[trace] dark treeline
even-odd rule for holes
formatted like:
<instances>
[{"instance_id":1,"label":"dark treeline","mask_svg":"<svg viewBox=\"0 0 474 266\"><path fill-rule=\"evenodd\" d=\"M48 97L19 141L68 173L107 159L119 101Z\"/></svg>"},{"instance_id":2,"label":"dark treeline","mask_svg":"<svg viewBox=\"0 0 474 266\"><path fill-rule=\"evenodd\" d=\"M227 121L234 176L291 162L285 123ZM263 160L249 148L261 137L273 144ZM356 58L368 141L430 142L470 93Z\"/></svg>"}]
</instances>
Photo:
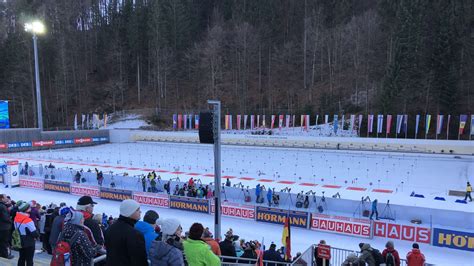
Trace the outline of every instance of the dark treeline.
<instances>
[{"instance_id":1,"label":"dark treeline","mask_svg":"<svg viewBox=\"0 0 474 266\"><path fill-rule=\"evenodd\" d=\"M24 31L24 23L36 18L43 20L48 32L38 38L45 127L71 125L73 114L84 112L110 112L123 109L154 107L161 110L183 112L203 108L207 99L220 99L228 113L362 113L455 114L471 112L473 108L474 64L474 2L470 0L330 0L324 1L306 0L92 0L9 0L0 2L0 99L9 99L12 123L18 127L31 127L35 125L34 70L31 34Z\"/></svg>"}]
</instances>

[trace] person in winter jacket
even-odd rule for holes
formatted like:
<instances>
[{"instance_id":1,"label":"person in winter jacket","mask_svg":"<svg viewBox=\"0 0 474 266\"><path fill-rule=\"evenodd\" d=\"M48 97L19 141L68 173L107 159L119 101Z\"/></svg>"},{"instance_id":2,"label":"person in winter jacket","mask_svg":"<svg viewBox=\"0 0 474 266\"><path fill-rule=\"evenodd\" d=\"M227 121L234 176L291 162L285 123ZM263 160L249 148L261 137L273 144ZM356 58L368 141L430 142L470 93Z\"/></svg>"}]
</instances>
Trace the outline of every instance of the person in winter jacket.
<instances>
[{"instance_id":1,"label":"person in winter jacket","mask_svg":"<svg viewBox=\"0 0 474 266\"><path fill-rule=\"evenodd\" d=\"M64 220L66 216L71 210L69 207L66 206L59 209L59 211L58 216L54 217L53 221L51 225L51 230L49 238L49 242L51 246L51 249L54 250L56 246L59 235L62 232L63 228Z\"/></svg>"},{"instance_id":2,"label":"person in winter jacket","mask_svg":"<svg viewBox=\"0 0 474 266\"><path fill-rule=\"evenodd\" d=\"M161 230L162 236L161 240L153 240L149 252L149 257L151 262L151 266L180 266L184 265L183 251L184 249L183 245L181 241L182 228L178 220L174 219L166 219L164 220L160 220Z\"/></svg>"},{"instance_id":3,"label":"person in winter jacket","mask_svg":"<svg viewBox=\"0 0 474 266\"><path fill-rule=\"evenodd\" d=\"M219 243L220 248L222 257L223 256L232 257L236 257L236 253L235 248L233 242L238 239L233 235L233 231L231 228L226 232L225 237L225 239ZM227 262L235 262L235 260L229 259L225 259L222 261Z\"/></svg>"},{"instance_id":4,"label":"person in winter jacket","mask_svg":"<svg viewBox=\"0 0 474 266\"><path fill-rule=\"evenodd\" d=\"M185 240L183 244L184 248L184 252L189 266L216 266L221 265L220 259L213 253L208 245L201 238L204 231L204 227L199 223L194 223L191 227L189 231L189 236L187 240Z\"/></svg>"},{"instance_id":5,"label":"person in winter jacket","mask_svg":"<svg viewBox=\"0 0 474 266\"><path fill-rule=\"evenodd\" d=\"M221 256L221 252L219 244L213 237L212 233L208 230L210 229L206 227L203 233L202 240L206 242L210 247L213 253L218 256Z\"/></svg>"},{"instance_id":6,"label":"person in winter jacket","mask_svg":"<svg viewBox=\"0 0 474 266\"><path fill-rule=\"evenodd\" d=\"M341 266L356 266L361 265L357 262L358 260L358 258L356 254L354 253L350 253L346 258L344 262L343 262ZM319 265L318 263L317 265ZM365 266L365 263L364 264Z\"/></svg>"},{"instance_id":7,"label":"person in winter jacket","mask_svg":"<svg viewBox=\"0 0 474 266\"><path fill-rule=\"evenodd\" d=\"M392 241L388 241L385 246L386 248L383 250L382 255L386 264L386 266L400 266L400 259L398 251L394 249L394 244ZM390 262L394 261L393 262L393 263Z\"/></svg>"},{"instance_id":8,"label":"person in winter jacket","mask_svg":"<svg viewBox=\"0 0 474 266\"><path fill-rule=\"evenodd\" d=\"M262 190L260 184L257 184L255 192L256 196L256 203L259 203L259 201L261 194Z\"/></svg>"},{"instance_id":9,"label":"person in winter jacket","mask_svg":"<svg viewBox=\"0 0 474 266\"><path fill-rule=\"evenodd\" d=\"M282 257L279 252L276 251L276 245L273 243L271 243L270 248L264 252L263 260L266 260L278 262L284 262L284 261ZM276 266L276 264L271 263L267 263L268 266Z\"/></svg>"},{"instance_id":10,"label":"person in winter jacket","mask_svg":"<svg viewBox=\"0 0 474 266\"><path fill-rule=\"evenodd\" d=\"M39 228L38 224L41 217L39 212L40 210L40 208L38 208L36 201L33 200L29 203L31 211L30 212L30 217L34 223L37 230L39 229Z\"/></svg>"},{"instance_id":11,"label":"person in winter jacket","mask_svg":"<svg viewBox=\"0 0 474 266\"><path fill-rule=\"evenodd\" d=\"M371 221L374 214L376 215L376 220L379 220L378 216L377 205L378 201L376 198L372 203L372 208L370 216L370 219Z\"/></svg>"},{"instance_id":12,"label":"person in winter jacket","mask_svg":"<svg viewBox=\"0 0 474 266\"><path fill-rule=\"evenodd\" d=\"M471 203L472 201L471 193L472 191L472 187L469 181L468 183L467 181L466 192L464 200L466 201L468 197L470 200Z\"/></svg>"},{"instance_id":13,"label":"person in winter jacket","mask_svg":"<svg viewBox=\"0 0 474 266\"><path fill-rule=\"evenodd\" d=\"M105 239L105 244L107 251L106 266L148 266L147 256L144 238L140 232L134 228L135 224L139 220L141 215L140 206L137 202L131 199L123 200L120 206L120 215L116 222L113 223L106 232Z\"/></svg>"},{"instance_id":14,"label":"person in winter jacket","mask_svg":"<svg viewBox=\"0 0 474 266\"><path fill-rule=\"evenodd\" d=\"M271 206L273 197L272 195L272 191L271 188L269 188L266 196L267 197L268 205Z\"/></svg>"},{"instance_id":15,"label":"person in winter jacket","mask_svg":"<svg viewBox=\"0 0 474 266\"><path fill-rule=\"evenodd\" d=\"M252 240L251 242L247 242L243 244L244 253L241 255L238 261L239 264L254 264L256 263L257 255L255 251L256 247L255 243ZM251 260L245 260L245 258L249 259L253 259Z\"/></svg>"},{"instance_id":16,"label":"person in winter jacket","mask_svg":"<svg viewBox=\"0 0 474 266\"><path fill-rule=\"evenodd\" d=\"M357 261L356 262L360 264L360 263L364 263L368 265L369 266L375 266L375 259L372 254L372 249L369 243L360 243L359 245L361 249L361 253Z\"/></svg>"},{"instance_id":17,"label":"person in winter jacket","mask_svg":"<svg viewBox=\"0 0 474 266\"><path fill-rule=\"evenodd\" d=\"M10 199L4 194L0 194L0 257L11 259L14 257L9 254L9 241L11 233L12 225L12 221L8 210L8 206L6 206L10 204Z\"/></svg>"},{"instance_id":18,"label":"person in winter jacket","mask_svg":"<svg viewBox=\"0 0 474 266\"><path fill-rule=\"evenodd\" d=\"M145 241L146 249L147 254L149 255L149 250L151 246L152 241L156 239L158 235L155 231L155 224L159 217L158 213L152 210L150 210L146 212L144 216L143 221L138 221L135 225L135 229L139 231L143 236Z\"/></svg>"},{"instance_id":19,"label":"person in winter jacket","mask_svg":"<svg viewBox=\"0 0 474 266\"><path fill-rule=\"evenodd\" d=\"M70 211L65 218L64 228L59 237L58 241L69 241L70 246L71 250L71 266L77 266L90 265L91 261L96 254L96 248L94 248L88 237L84 231L84 218L82 213L78 211Z\"/></svg>"},{"instance_id":20,"label":"person in winter jacket","mask_svg":"<svg viewBox=\"0 0 474 266\"><path fill-rule=\"evenodd\" d=\"M407 254L407 265L410 266L423 266L425 262L425 257L421 252L417 243L414 243L412 246L413 249Z\"/></svg>"},{"instance_id":21,"label":"person in winter jacket","mask_svg":"<svg viewBox=\"0 0 474 266\"><path fill-rule=\"evenodd\" d=\"M35 249L35 240L40 236L33 221L30 216L31 209L29 203L25 202L21 202L15 217L14 222L14 228L18 230L20 235L21 243L21 248L19 249L19 253L18 266L29 265L27 266L33 265L33 260Z\"/></svg>"},{"instance_id":22,"label":"person in winter jacket","mask_svg":"<svg viewBox=\"0 0 474 266\"><path fill-rule=\"evenodd\" d=\"M80 211L83 215L85 220L84 224L92 233L93 239L90 238L91 242L95 243L100 246L102 247L104 244L104 238L98 222L95 220L93 218L94 205L98 204L97 203L93 201L91 197L89 196L82 196L78 201L76 208L76 210Z\"/></svg>"}]
</instances>

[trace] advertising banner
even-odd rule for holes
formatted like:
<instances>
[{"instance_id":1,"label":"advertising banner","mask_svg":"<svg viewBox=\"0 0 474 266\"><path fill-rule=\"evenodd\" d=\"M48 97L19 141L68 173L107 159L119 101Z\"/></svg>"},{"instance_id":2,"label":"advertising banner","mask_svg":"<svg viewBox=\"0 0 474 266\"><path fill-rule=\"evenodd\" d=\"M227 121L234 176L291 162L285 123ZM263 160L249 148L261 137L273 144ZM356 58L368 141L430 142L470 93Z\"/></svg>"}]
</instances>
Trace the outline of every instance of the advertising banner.
<instances>
[{"instance_id":1,"label":"advertising banner","mask_svg":"<svg viewBox=\"0 0 474 266\"><path fill-rule=\"evenodd\" d=\"M71 191L71 184L68 182L57 181L51 180L44 180L44 190L60 192L69 194Z\"/></svg>"},{"instance_id":2,"label":"advertising banner","mask_svg":"<svg viewBox=\"0 0 474 266\"><path fill-rule=\"evenodd\" d=\"M359 219L347 217L319 214L312 214L311 221L311 225L309 229L319 231L329 232L354 236L368 238L370 238L370 220L364 219Z\"/></svg>"},{"instance_id":3,"label":"advertising banner","mask_svg":"<svg viewBox=\"0 0 474 266\"><path fill-rule=\"evenodd\" d=\"M154 193L138 192L134 192L133 195L133 199L139 203L151 206L169 208L169 200L168 195L158 194Z\"/></svg>"},{"instance_id":4,"label":"advertising banner","mask_svg":"<svg viewBox=\"0 0 474 266\"><path fill-rule=\"evenodd\" d=\"M10 128L9 115L8 105L8 101L5 101L1 100L0 103L0 129L5 128Z\"/></svg>"},{"instance_id":5,"label":"advertising banner","mask_svg":"<svg viewBox=\"0 0 474 266\"><path fill-rule=\"evenodd\" d=\"M373 233L374 237L381 237L407 241L414 242L424 243L429 244L431 241L431 232L430 228L418 226L397 224L388 222L376 221L373 224Z\"/></svg>"},{"instance_id":6,"label":"advertising banner","mask_svg":"<svg viewBox=\"0 0 474 266\"><path fill-rule=\"evenodd\" d=\"M170 198L169 205L171 209L177 209L190 211L204 213L209 213L210 209L210 205L208 200L204 199L200 199L184 197L176 196L170 196Z\"/></svg>"},{"instance_id":7,"label":"advertising banner","mask_svg":"<svg viewBox=\"0 0 474 266\"><path fill-rule=\"evenodd\" d=\"M221 214L224 216L234 217L239 218L251 220L255 220L255 208L252 206L248 206L227 204L223 204L222 206L221 204ZM215 207L213 203L211 206L211 213L215 213Z\"/></svg>"},{"instance_id":8,"label":"advertising banner","mask_svg":"<svg viewBox=\"0 0 474 266\"><path fill-rule=\"evenodd\" d=\"M126 199L131 199L133 198L132 191L130 190L123 190L119 189L107 188L101 187L100 190L100 198L105 199L120 201L122 201Z\"/></svg>"},{"instance_id":9,"label":"advertising banner","mask_svg":"<svg viewBox=\"0 0 474 266\"><path fill-rule=\"evenodd\" d=\"M47 140L45 141L33 141L32 143L33 147L43 147L52 146L56 143L55 142L54 140Z\"/></svg>"},{"instance_id":10,"label":"advertising banner","mask_svg":"<svg viewBox=\"0 0 474 266\"><path fill-rule=\"evenodd\" d=\"M25 187L30 188L43 190L44 188L44 184L43 180L30 178L20 176L19 181L20 187Z\"/></svg>"},{"instance_id":11,"label":"advertising banner","mask_svg":"<svg viewBox=\"0 0 474 266\"><path fill-rule=\"evenodd\" d=\"M283 225L286 216L289 215L290 219L290 224L297 227L304 228L308 228L309 223L308 218L308 213L300 211L291 211L280 209L257 206L256 211L256 220L258 221L279 224Z\"/></svg>"},{"instance_id":12,"label":"advertising banner","mask_svg":"<svg viewBox=\"0 0 474 266\"><path fill-rule=\"evenodd\" d=\"M474 252L474 232L466 232L451 230L437 228L433 228L433 245L435 246L444 247L469 251Z\"/></svg>"},{"instance_id":13,"label":"advertising banner","mask_svg":"<svg viewBox=\"0 0 474 266\"><path fill-rule=\"evenodd\" d=\"M88 186L82 185L72 184L71 187L71 194L81 196L89 196L99 198L100 196L100 192L99 187L92 186Z\"/></svg>"},{"instance_id":14,"label":"advertising banner","mask_svg":"<svg viewBox=\"0 0 474 266\"><path fill-rule=\"evenodd\" d=\"M74 140L74 144L78 144L91 143L92 141L92 139L90 138L75 138Z\"/></svg>"}]
</instances>

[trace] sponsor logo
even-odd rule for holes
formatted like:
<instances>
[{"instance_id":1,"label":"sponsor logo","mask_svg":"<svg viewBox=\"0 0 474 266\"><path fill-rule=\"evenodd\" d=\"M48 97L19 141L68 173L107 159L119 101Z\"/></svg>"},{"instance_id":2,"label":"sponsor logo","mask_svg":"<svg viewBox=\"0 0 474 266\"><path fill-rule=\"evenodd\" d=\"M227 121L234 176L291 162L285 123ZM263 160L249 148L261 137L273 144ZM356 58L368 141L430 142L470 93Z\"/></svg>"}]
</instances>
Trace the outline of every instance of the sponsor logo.
<instances>
[{"instance_id":1,"label":"sponsor logo","mask_svg":"<svg viewBox=\"0 0 474 266\"><path fill-rule=\"evenodd\" d=\"M52 140L49 140L45 141L33 141L33 147L39 147L48 146L52 146L56 143Z\"/></svg>"},{"instance_id":2,"label":"sponsor logo","mask_svg":"<svg viewBox=\"0 0 474 266\"><path fill-rule=\"evenodd\" d=\"M246 219L255 220L255 210L254 208L235 206L221 205L221 214L225 216L242 218ZM215 213L215 205L211 205L211 213Z\"/></svg>"},{"instance_id":3,"label":"sponsor logo","mask_svg":"<svg viewBox=\"0 0 474 266\"><path fill-rule=\"evenodd\" d=\"M95 142L99 142L100 140L100 138L92 138L92 141Z\"/></svg>"},{"instance_id":4,"label":"sponsor logo","mask_svg":"<svg viewBox=\"0 0 474 266\"><path fill-rule=\"evenodd\" d=\"M8 148L19 148L20 147L20 143L16 142L14 143L8 143Z\"/></svg>"},{"instance_id":5,"label":"sponsor logo","mask_svg":"<svg viewBox=\"0 0 474 266\"><path fill-rule=\"evenodd\" d=\"M373 225L374 227L374 236L402 240L409 241L411 242L430 243L431 231L429 228L421 227L417 226L403 225L376 221Z\"/></svg>"},{"instance_id":6,"label":"sponsor logo","mask_svg":"<svg viewBox=\"0 0 474 266\"><path fill-rule=\"evenodd\" d=\"M101 187L100 190L100 198L107 199L111 200L122 201L126 199L131 199L133 198L132 193L132 191L128 190L122 190L118 189L106 188Z\"/></svg>"},{"instance_id":7,"label":"sponsor logo","mask_svg":"<svg viewBox=\"0 0 474 266\"><path fill-rule=\"evenodd\" d=\"M33 179L25 178L20 177L19 181L20 187L26 187L36 189L41 189L41 191L44 187L44 184L42 180L37 180Z\"/></svg>"},{"instance_id":8,"label":"sponsor logo","mask_svg":"<svg viewBox=\"0 0 474 266\"><path fill-rule=\"evenodd\" d=\"M256 210L256 220L259 221L278 224L284 224L285 216L289 215L290 224L297 227L308 228L308 213L299 211L291 211L280 209L273 208L263 207L258 206Z\"/></svg>"},{"instance_id":9,"label":"sponsor logo","mask_svg":"<svg viewBox=\"0 0 474 266\"><path fill-rule=\"evenodd\" d=\"M70 183L66 182L56 181L48 180L44 180L44 189L50 191L54 191L66 193L70 193L71 189Z\"/></svg>"},{"instance_id":10,"label":"sponsor logo","mask_svg":"<svg viewBox=\"0 0 474 266\"><path fill-rule=\"evenodd\" d=\"M98 187L89 187L73 185L71 187L71 194L83 196L100 197L100 192Z\"/></svg>"},{"instance_id":11,"label":"sponsor logo","mask_svg":"<svg viewBox=\"0 0 474 266\"><path fill-rule=\"evenodd\" d=\"M434 228L433 232L433 245L436 246L464 250L474 252L474 232L466 232L450 230L444 229Z\"/></svg>"},{"instance_id":12,"label":"sponsor logo","mask_svg":"<svg viewBox=\"0 0 474 266\"><path fill-rule=\"evenodd\" d=\"M3 143L0 143L0 149L7 149L8 145Z\"/></svg>"},{"instance_id":13,"label":"sponsor logo","mask_svg":"<svg viewBox=\"0 0 474 266\"><path fill-rule=\"evenodd\" d=\"M79 144L88 143L92 142L92 139L90 138L78 138L74 139L74 144Z\"/></svg>"},{"instance_id":14,"label":"sponsor logo","mask_svg":"<svg viewBox=\"0 0 474 266\"><path fill-rule=\"evenodd\" d=\"M331 232L362 237L370 237L370 221L358 219L354 219L347 217L333 216L314 214L312 216L310 229L314 230Z\"/></svg>"},{"instance_id":15,"label":"sponsor logo","mask_svg":"<svg viewBox=\"0 0 474 266\"><path fill-rule=\"evenodd\" d=\"M20 163L16 160L14 161L7 161L6 164L10 166L15 166L19 164Z\"/></svg>"},{"instance_id":16,"label":"sponsor logo","mask_svg":"<svg viewBox=\"0 0 474 266\"><path fill-rule=\"evenodd\" d=\"M151 195L143 193L134 193L133 195L133 199L137 201L139 203L147 205L154 206L169 208L169 200L167 196L160 196L151 194Z\"/></svg>"},{"instance_id":17,"label":"sponsor logo","mask_svg":"<svg viewBox=\"0 0 474 266\"><path fill-rule=\"evenodd\" d=\"M209 213L209 200L191 198L174 196L170 196L170 208L175 209L187 210L197 212L205 213Z\"/></svg>"},{"instance_id":18,"label":"sponsor logo","mask_svg":"<svg viewBox=\"0 0 474 266\"><path fill-rule=\"evenodd\" d=\"M100 141L108 141L108 138L106 137L100 137Z\"/></svg>"},{"instance_id":19,"label":"sponsor logo","mask_svg":"<svg viewBox=\"0 0 474 266\"><path fill-rule=\"evenodd\" d=\"M74 140L72 139L66 139L65 141L64 139L64 144L74 144Z\"/></svg>"},{"instance_id":20,"label":"sponsor logo","mask_svg":"<svg viewBox=\"0 0 474 266\"><path fill-rule=\"evenodd\" d=\"M20 147L31 147L32 146L32 142L20 142Z\"/></svg>"},{"instance_id":21,"label":"sponsor logo","mask_svg":"<svg viewBox=\"0 0 474 266\"><path fill-rule=\"evenodd\" d=\"M65 143L65 141L63 140L55 140L55 145L64 145Z\"/></svg>"}]
</instances>

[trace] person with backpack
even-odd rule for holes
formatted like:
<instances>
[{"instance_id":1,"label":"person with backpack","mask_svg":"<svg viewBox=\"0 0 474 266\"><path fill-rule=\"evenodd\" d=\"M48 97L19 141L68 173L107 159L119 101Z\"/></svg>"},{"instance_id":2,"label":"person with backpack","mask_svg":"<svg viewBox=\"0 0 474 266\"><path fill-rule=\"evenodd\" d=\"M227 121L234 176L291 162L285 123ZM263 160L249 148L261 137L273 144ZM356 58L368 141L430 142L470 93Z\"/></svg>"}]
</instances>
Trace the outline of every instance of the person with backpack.
<instances>
[{"instance_id":1,"label":"person with backpack","mask_svg":"<svg viewBox=\"0 0 474 266\"><path fill-rule=\"evenodd\" d=\"M69 207L65 206L59 209L58 215L53 218L51 217L53 219L50 230L49 241L52 250L54 250L55 249L58 238L63 229L64 220L66 216L71 210Z\"/></svg>"},{"instance_id":2,"label":"person with backpack","mask_svg":"<svg viewBox=\"0 0 474 266\"><path fill-rule=\"evenodd\" d=\"M4 194L0 194L0 257L9 259L13 259L15 257L9 254L9 241L11 233L12 225L12 221L8 209L8 207L11 203L9 198Z\"/></svg>"},{"instance_id":3,"label":"person with backpack","mask_svg":"<svg viewBox=\"0 0 474 266\"><path fill-rule=\"evenodd\" d=\"M18 211L15 216L14 221L14 230L12 236L12 247L19 250L18 266L22 266L25 265L29 266L33 265L33 259L35 251L35 241L40 236L33 221L30 217L31 208L29 203L25 202L21 202L21 203L18 207Z\"/></svg>"},{"instance_id":4,"label":"person with backpack","mask_svg":"<svg viewBox=\"0 0 474 266\"><path fill-rule=\"evenodd\" d=\"M139 220L141 215L140 206L135 200L127 199L120 204L120 215L116 222L111 225L106 232L105 237L105 244L107 251L106 266L148 266L146 249L144 237L139 231L134 228L135 224Z\"/></svg>"},{"instance_id":5,"label":"person with backpack","mask_svg":"<svg viewBox=\"0 0 474 266\"><path fill-rule=\"evenodd\" d=\"M70 211L65 218L64 230L59 235L58 241L55 247L51 261L51 266L60 266L65 265L69 262L71 266L75 266L90 265L93 258L96 253L96 247L95 249L84 231L84 217L82 213L78 211Z\"/></svg>"},{"instance_id":6,"label":"person with backpack","mask_svg":"<svg viewBox=\"0 0 474 266\"><path fill-rule=\"evenodd\" d=\"M421 252L417 243L414 243L412 246L413 249L407 254L407 265L410 266L423 266L425 262L425 257Z\"/></svg>"},{"instance_id":7,"label":"person with backpack","mask_svg":"<svg viewBox=\"0 0 474 266\"><path fill-rule=\"evenodd\" d=\"M370 245L371 244L365 243L360 243L359 246L361 250L361 253L356 262L360 264L363 263L367 264L369 266L377 266L375 259L373 255L373 250Z\"/></svg>"},{"instance_id":8,"label":"person with backpack","mask_svg":"<svg viewBox=\"0 0 474 266\"><path fill-rule=\"evenodd\" d=\"M392 241L388 241L385 246L386 248L383 250L382 255L384 259L386 266L400 266L400 259L398 251L394 249L394 244Z\"/></svg>"}]
</instances>

